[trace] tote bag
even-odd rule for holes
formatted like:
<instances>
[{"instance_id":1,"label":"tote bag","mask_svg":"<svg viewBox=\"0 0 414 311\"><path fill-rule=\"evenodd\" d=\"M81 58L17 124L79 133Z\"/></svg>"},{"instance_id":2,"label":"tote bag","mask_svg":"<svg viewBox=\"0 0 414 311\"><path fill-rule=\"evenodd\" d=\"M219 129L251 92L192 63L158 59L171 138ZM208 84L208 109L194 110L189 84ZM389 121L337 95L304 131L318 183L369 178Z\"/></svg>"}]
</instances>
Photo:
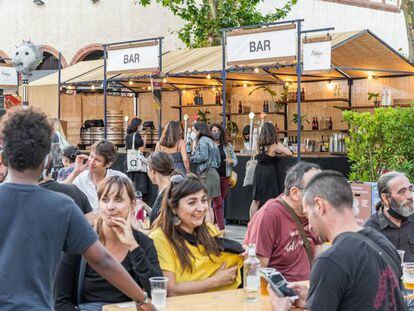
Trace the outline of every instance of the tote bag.
<instances>
[{"instance_id":1,"label":"tote bag","mask_svg":"<svg viewBox=\"0 0 414 311\"><path fill-rule=\"evenodd\" d=\"M146 158L145 157L141 151L135 149L135 137L136 133L134 133L133 136L132 149L128 149L127 152L127 172L142 172L146 173L148 171L147 166Z\"/></svg>"},{"instance_id":2,"label":"tote bag","mask_svg":"<svg viewBox=\"0 0 414 311\"><path fill-rule=\"evenodd\" d=\"M246 168L245 177L243 183L243 187L249 186L253 184L254 175L257 164L257 159L254 158L254 156L253 154L251 158L246 164Z\"/></svg>"}]
</instances>

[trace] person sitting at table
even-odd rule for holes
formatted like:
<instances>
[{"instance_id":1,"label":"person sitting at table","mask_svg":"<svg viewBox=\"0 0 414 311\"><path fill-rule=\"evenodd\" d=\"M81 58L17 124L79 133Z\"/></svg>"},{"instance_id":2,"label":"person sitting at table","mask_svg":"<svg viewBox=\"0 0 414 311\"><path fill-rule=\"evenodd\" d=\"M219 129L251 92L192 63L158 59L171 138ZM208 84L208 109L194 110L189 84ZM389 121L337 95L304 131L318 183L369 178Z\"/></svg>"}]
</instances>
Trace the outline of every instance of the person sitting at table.
<instances>
[{"instance_id":1,"label":"person sitting at table","mask_svg":"<svg viewBox=\"0 0 414 311\"><path fill-rule=\"evenodd\" d=\"M132 228L132 219L135 206L135 193L132 183L127 177L113 176L103 180L98 187L98 193L100 213L95 223L95 229L101 242L116 260L121 263L137 283L142 288L150 295L150 277L162 276L155 247L151 239L144 234ZM109 283L94 270L78 255L65 254L58 268L55 283L55 310L59 311L68 310L74 310L76 306L81 311L101 310L102 306L109 303L116 303L130 301L130 299Z\"/></svg>"},{"instance_id":2,"label":"person sitting at table","mask_svg":"<svg viewBox=\"0 0 414 311\"><path fill-rule=\"evenodd\" d=\"M78 148L77 148L73 146L69 146L63 150L62 161L62 163L64 167L59 170L57 178L57 181L60 182L64 181L67 177L71 174L75 167L75 160L77 156L81 153Z\"/></svg>"},{"instance_id":3,"label":"person sitting at table","mask_svg":"<svg viewBox=\"0 0 414 311\"><path fill-rule=\"evenodd\" d=\"M238 242L220 237L220 233L213 224L206 223L205 219L208 208L207 190L202 180L192 174L186 176L176 175L171 176L171 186L166 190L160 215L154 224L154 228L150 234L154 242L164 276L168 278L167 295L171 296L200 293L238 288L241 282L240 268L243 262L244 249Z\"/></svg>"}]
</instances>

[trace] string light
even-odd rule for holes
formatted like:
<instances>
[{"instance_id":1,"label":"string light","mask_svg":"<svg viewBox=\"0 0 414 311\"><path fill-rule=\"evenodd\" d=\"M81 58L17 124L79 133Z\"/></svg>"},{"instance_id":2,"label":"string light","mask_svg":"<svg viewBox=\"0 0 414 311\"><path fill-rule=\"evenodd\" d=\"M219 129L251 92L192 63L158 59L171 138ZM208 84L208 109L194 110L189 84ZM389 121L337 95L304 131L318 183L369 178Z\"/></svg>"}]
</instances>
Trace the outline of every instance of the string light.
<instances>
[{"instance_id":1,"label":"string light","mask_svg":"<svg viewBox=\"0 0 414 311\"><path fill-rule=\"evenodd\" d=\"M134 83L130 80L128 81L129 85L132 85Z\"/></svg>"},{"instance_id":2,"label":"string light","mask_svg":"<svg viewBox=\"0 0 414 311\"><path fill-rule=\"evenodd\" d=\"M259 73L259 68L255 68L254 71L255 73Z\"/></svg>"},{"instance_id":3,"label":"string light","mask_svg":"<svg viewBox=\"0 0 414 311\"><path fill-rule=\"evenodd\" d=\"M373 79L373 75L371 74L370 73L367 77L368 81L369 80Z\"/></svg>"},{"instance_id":4,"label":"string light","mask_svg":"<svg viewBox=\"0 0 414 311\"><path fill-rule=\"evenodd\" d=\"M243 87L247 88L246 87L249 85L247 83L243 83Z\"/></svg>"},{"instance_id":5,"label":"string light","mask_svg":"<svg viewBox=\"0 0 414 311\"><path fill-rule=\"evenodd\" d=\"M186 94L186 92L188 91L184 90L183 89L182 94Z\"/></svg>"},{"instance_id":6,"label":"string light","mask_svg":"<svg viewBox=\"0 0 414 311\"><path fill-rule=\"evenodd\" d=\"M211 74L207 74L206 78L209 79L211 79Z\"/></svg>"},{"instance_id":7,"label":"string light","mask_svg":"<svg viewBox=\"0 0 414 311\"><path fill-rule=\"evenodd\" d=\"M152 89L149 85L147 88L148 91L151 91Z\"/></svg>"},{"instance_id":8,"label":"string light","mask_svg":"<svg viewBox=\"0 0 414 311\"><path fill-rule=\"evenodd\" d=\"M93 90L95 90L95 85L92 85L91 88Z\"/></svg>"},{"instance_id":9,"label":"string light","mask_svg":"<svg viewBox=\"0 0 414 311\"><path fill-rule=\"evenodd\" d=\"M165 78L163 78L163 83L167 83L167 79Z\"/></svg>"}]
</instances>

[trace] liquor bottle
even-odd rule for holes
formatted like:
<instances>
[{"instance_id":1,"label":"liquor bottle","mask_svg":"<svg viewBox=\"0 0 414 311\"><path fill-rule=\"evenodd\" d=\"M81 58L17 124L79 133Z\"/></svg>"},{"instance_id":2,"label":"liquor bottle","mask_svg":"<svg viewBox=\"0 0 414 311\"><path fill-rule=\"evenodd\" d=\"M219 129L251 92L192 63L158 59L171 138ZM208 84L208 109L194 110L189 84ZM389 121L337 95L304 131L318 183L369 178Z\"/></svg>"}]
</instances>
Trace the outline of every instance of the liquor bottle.
<instances>
[{"instance_id":1,"label":"liquor bottle","mask_svg":"<svg viewBox=\"0 0 414 311\"><path fill-rule=\"evenodd\" d=\"M297 136L294 136L293 151L293 153L297 153L298 150L297 145Z\"/></svg>"},{"instance_id":2,"label":"liquor bottle","mask_svg":"<svg viewBox=\"0 0 414 311\"><path fill-rule=\"evenodd\" d=\"M316 126L315 117L313 117L312 124L312 130L315 130Z\"/></svg>"},{"instance_id":3,"label":"liquor bottle","mask_svg":"<svg viewBox=\"0 0 414 311\"><path fill-rule=\"evenodd\" d=\"M318 117L316 117L315 121L316 119L315 124L315 130L319 130L319 126Z\"/></svg>"},{"instance_id":4,"label":"liquor bottle","mask_svg":"<svg viewBox=\"0 0 414 311\"><path fill-rule=\"evenodd\" d=\"M242 113L243 111L242 104L240 100L238 107L238 113Z\"/></svg>"},{"instance_id":5,"label":"liquor bottle","mask_svg":"<svg viewBox=\"0 0 414 311\"><path fill-rule=\"evenodd\" d=\"M328 123L328 129L331 130L332 130L333 126L332 119L331 116Z\"/></svg>"},{"instance_id":6,"label":"liquor bottle","mask_svg":"<svg viewBox=\"0 0 414 311\"><path fill-rule=\"evenodd\" d=\"M324 145L326 146L324 148L326 153L327 152L329 151L330 143L330 138L328 134L325 141L325 143Z\"/></svg>"},{"instance_id":7,"label":"liquor bottle","mask_svg":"<svg viewBox=\"0 0 414 311\"><path fill-rule=\"evenodd\" d=\"M218 92L216 92L215 103L215 104L219 105L221 102L220 93Z\"/></svg>"},{"instance_id":8,"label":"liquor bottle","mask_svg":"<svg viewBox=\"0 0 414 311\"><path fill-rule=\"evenodd\" d=\"M266 100L266 113L269 113L269 102L270 101Z\"/></svg>"},{"instance_id":9,"label":"liquor bottle","mask_svg":"<svg viewBox=\"0 0 414 311\"><path fill-rule=\"evenodd\" d=\"M301 100L305 100L305 91L303 87L302 88L301 93L300 97L301 95Z\"/></svg>"},{"instance_id":10,"label":"liquor bottle","mask_svg":"<svg viewBox=\"0 0 414 311\"><path fill-rule=\"evenodd\" d=\"M265 99L263 103L263 107L262 111L265 112L266 112L266 102Z\"/></svg>"},{"instance_id":11,"label":"liquor bottle","mask_svg":"<svg viewBox=\"0 0 414 311\"><path fill-rule=\"evenodd\" d=\"M249 302L253 302L258 300L259 296L260 282L260 273L259 269L260 265L260 262L256 256L255 244L249 244L247 249L248 255L247 259L244 262L244 288L246 300Z\"/></svg>"}]
</instances>

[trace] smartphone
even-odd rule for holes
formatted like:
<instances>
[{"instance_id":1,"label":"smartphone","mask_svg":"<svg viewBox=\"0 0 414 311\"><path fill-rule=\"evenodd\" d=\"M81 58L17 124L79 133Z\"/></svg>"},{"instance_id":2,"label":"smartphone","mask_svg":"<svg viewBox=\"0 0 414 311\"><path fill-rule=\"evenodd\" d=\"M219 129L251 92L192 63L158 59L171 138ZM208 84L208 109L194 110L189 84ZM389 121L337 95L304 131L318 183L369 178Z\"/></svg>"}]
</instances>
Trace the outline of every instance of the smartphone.
<instances>
[{"instance_id":1,"label":"smartphone","mask_svg":"<svg viewBox=\"0 0 414 311\"><path fill-rule=\"evenodd\" d=\"M272 290L280 297L287 297L291 299L292 300L296 300L299 298L296 292L292 289L287 287L288 283L281 273L276 271L277 272L274 272L269 275L264 275L264 277L269 284Z\"/></svg>"}]
</instances>

